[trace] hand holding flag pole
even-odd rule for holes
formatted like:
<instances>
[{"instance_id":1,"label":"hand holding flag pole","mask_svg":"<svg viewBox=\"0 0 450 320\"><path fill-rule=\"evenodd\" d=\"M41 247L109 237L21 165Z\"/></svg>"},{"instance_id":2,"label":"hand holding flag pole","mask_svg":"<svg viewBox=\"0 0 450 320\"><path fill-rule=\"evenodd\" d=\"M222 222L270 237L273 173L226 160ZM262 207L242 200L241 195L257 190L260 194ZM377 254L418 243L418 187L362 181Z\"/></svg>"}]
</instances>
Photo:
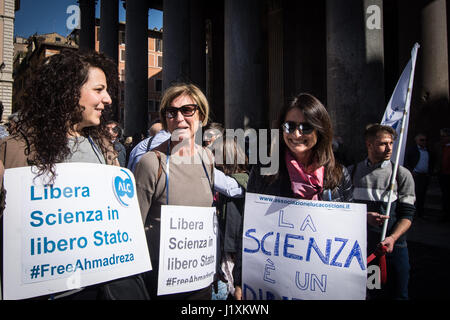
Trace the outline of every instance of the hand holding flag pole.
<instances>
[{"instance_id":1,"label":"hand holding flag pole","mask_svg":"<svg viewBox=\"0 0 450 320\"><path fill-rule=\"evenodd\" d=\"M400 160L403 164L403 157L401 160L399 155L404 154L404 150L406 145L403 141L405 133L407 132L407 128L412 92L417 54L417 49L421 46L416 42L411 52L411 58L402 74L400 79L388 104L382 123L386 125L390 125L387 120L388 109L392 109L398 113L399 105L394 105L397 103L405 101L404 103L403 114L401 120L401 124L397 146L396 150L394 150L395 155L395 160L389 188L389 194L387 207L385 215L389 217L391 208L394 185L396 181L396 177ZM384 220L381 238L381 242L385 240L387 229L389 219ZM406 79L408 79L406 92L404 92ZM398 123L395 122L397 129L398 133ZM409 77L407 77L407 73L409 70ZM393 103L395 108L392 108ZM401 101L394 101L398 99Z\"/></svg>"},{"instance_id":2,"label":"hand holding flag pole","mask_svg":"<svg viewBox=\"0 0 450 320\"><path fill-rule=\"evenodd\" d=\"M390 215L392 200L392 198L394 190L394 186L396 181L396 177L398 169L400 154L400 148L398 148L397 147L395 160L393 170L391 177L389 188L389 193L388 202L385 215L389 217ZM406 121L405 121L408 114L406 107L403 113L402 122L402 123L398 145L402 145L403 138L404 136L404 132ZM389 219L385 219L383 226L381 238L381 242L385 240L386 236L387 228Z\"/></svg>"}]
</instances>

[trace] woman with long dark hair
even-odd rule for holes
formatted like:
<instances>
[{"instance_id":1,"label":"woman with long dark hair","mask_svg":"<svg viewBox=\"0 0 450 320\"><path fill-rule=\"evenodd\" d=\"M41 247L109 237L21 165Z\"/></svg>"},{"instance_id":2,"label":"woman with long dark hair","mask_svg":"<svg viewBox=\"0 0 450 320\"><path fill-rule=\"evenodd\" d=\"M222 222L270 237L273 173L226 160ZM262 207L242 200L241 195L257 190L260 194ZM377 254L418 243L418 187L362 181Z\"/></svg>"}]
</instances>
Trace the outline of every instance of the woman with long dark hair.
<instances>
[{"instance_id":1,"label":"woman with long dark hair","mask_svg":"<svg viewBox=\"0 0 450 320\"><path fill-rule=\"evenodd\" d=\"M333 152L332 145L333 131L331 121L327 111L320 101L310 94L301 93L290 103L281 110L275 126L282 130L279 139L279 159L280 167L277 173L270 175L261 175L261 166L255 166L250 175L248 187L248 192L303 199L333 201L352 201L352 187L349 175L344 166L336 162Z\"/></svg>"},{"instance_id":2,"label":"woman with long dark hair","mask_svg":"<svg viewBox=\"0 0 450 320\"><path fill-rule=\"evenodd\" d=\"M345 167L335 161L332 146L333 130L329 115L322 103L312 95L305 93L301 93L281 110L275 127L282 130L279 139L279 171L271 175L264 175L259 165L253 167L248 181L247 192L292 198L327 201L346 202L353 202L353 189L350 177ZM238 300L242 295L240 286L241 280L241 274L236 272L234 281L237 288L235 296ZM237 261L240 266L241 261Z\"/></svg>"}]
</instances>

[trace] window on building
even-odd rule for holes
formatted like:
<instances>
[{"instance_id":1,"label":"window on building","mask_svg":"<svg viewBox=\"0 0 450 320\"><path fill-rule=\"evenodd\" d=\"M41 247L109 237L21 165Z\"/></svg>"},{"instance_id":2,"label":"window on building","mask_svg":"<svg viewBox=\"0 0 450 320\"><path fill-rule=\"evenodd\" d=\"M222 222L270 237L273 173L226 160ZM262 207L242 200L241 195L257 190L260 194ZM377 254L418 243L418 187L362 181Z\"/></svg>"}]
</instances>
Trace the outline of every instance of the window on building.
<instances>
[{"instance_id":1,"label":"window on building","mask_svg":"<svg viewBox=\"0 0 450 320\"><path fill-rule=\"evenodd\" d=\"M155 55L153 54L149 51L148 56L149 57L148 62L148 66L150 67L154 67L155 65Z\"/></svg>"},{"instance_id":2,"label":"window on building","mask_svg":"<svg viewBox=\"0 0 450 320\"><path fill-rule=\"evenodd\" d=\"M155 39L155 51L160 52L164 51L163 50L163 43L162 39Z\"/></svg>"},{"instance_id":3,"label":"window on building","mask_svg":"<svg viewBox=\"0 0 450 320\"><path fill-rule=\"evenodd\" d=\"M125 69L121 69L120 71L119 80L121 81L125 81Z\"/></svg>"},{"instance_id":4,"label":"window on building","mask_svg":"<svg viewBox=\"0 0 450 320\"><path fill-rule=\"evenodd\" d=\"M158 56L158 62L157 66L161 68L163 67L163 56Z\"/></svg>"},{"instance_id":5,"label":"window on building","mask_svg":"<svg viewBox=\"0 0 450 320\"><path fill-rule=\"evenodd\" d=\"M148 112L153 112L157 111L155 109L155 101L153 100L148 100Z\"/></svg>"},{"instance_id":6,"label":"window on building","mask_svg":"<svg viewBox=\"0 0 450 320\"><path fill-rule=\"evenodd\" d=\"M125 49L121 49L120 52L120 61L125 62Z\"/></svg>"},{"instance_id":7,"label":"window on building","mask_svg":"<svg viewBox=\"0 0 450 320\"><path fill-rule=\"evenodd\" d=\"M61 42L61 38L59 37L55 37L55 42Z\"/></svg>"},{"instance_id":8,"label":"window on building","mask_svg":"<svg viewBox=\"0 0 450 320\"><path fill-rule=\"evenodd\" d=\"M158 79L156 79L155 82L155 91L160 92L162 91L162 80Z\"/></svg>"},{"instance_id":9,"label":"window on building","mask_svg":"<svg viewBox=\"0 0 450 320\"><path fill-rule=\"evenodd\" d=\"M123 31L119 31L119 44L125 44L125 32Z\"/></svg>"}]
</instances>

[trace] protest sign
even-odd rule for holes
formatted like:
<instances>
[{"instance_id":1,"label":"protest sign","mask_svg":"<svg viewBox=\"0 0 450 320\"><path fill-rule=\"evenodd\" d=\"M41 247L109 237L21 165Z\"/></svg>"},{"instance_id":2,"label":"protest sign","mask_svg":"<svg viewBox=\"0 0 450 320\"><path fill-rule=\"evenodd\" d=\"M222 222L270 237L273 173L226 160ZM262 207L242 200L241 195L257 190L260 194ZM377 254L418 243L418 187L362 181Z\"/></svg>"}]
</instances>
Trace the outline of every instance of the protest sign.
<instances>
[{"instance_id":1,"label":"protest sign","mask_svg":"<svg viewBox=\"0 0 450 320\"><path fill-rule=\"evenodd\" d=\"M292 299L322 299L326 300L345 299L365 299L367 275L366 250L366 205L362 204L315 201L286 198L246 193L243 244L243 295L246 300Z\"/></svg>"},{"instance_id":2,"label":"protest sign","mask_svg":"<svg viewBox=\"0 0 450 320\"><path fill-rule=\"evenodd\" d=\"M56 165L56 179L52 185L47 185L48 177L36 177L32 167L13 168L5 171L4 181L7 192L4 216L3 261L4 268L3 277L4 299L21 299L50 294L87 286L151 270L151 265L141 216L135 190L135 181L132 173L127 169L105 165L82 163L65 163Z\"/></svg>"},{"instance_id":3,"label":"protest sign","mask_svg":"<svg viewBox=\"0 0 450 320\"><path fill-rule=\"evenodd\" d=\"M160 248L158 282L158 295L178 293L196 290L206 287L212 283L215 271L216 261L216 253L217 233L218 227L214 207L194 207L165 205L161 207L161 227Z\"/></svg>"}]
</instances>

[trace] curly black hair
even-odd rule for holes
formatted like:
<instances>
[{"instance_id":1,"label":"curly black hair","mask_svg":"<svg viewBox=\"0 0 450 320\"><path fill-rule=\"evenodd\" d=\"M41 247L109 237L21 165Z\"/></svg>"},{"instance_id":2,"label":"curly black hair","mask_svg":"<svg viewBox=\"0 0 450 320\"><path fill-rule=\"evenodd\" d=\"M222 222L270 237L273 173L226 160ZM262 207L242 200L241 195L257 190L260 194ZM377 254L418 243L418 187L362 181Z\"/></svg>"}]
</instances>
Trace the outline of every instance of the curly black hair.
<instances>
[{"instance_id":1,"label":"curly black hair","mask_svg":"<svg viewBox=\"0 0 450 320\"><path fill-rule=\"evenodd\" d=\"M82 121L83 106L79 105L81 87L87 82L90 68L95 67L100 69L105 73L109 94L113 102L117 96L118 84L117 65L109 58L102 54L92 51L76 51L67 49L47 58L32 72L32 76L26 85L25 95L20 108L18 127L20 131L26 138L30 146L29 157L31 164L37 166L39 175L49 172L54 177L54 164L62 162L71 154L68 145L68 133L76 124ZM107 148L103 143L103 138L109 136L105 124L110 115L109 108L104 108L106 112L102 113L100 125L84 128L81 134L85 137L89 136L97 142L104 152Z\"/></svg>"}]
</instances>

